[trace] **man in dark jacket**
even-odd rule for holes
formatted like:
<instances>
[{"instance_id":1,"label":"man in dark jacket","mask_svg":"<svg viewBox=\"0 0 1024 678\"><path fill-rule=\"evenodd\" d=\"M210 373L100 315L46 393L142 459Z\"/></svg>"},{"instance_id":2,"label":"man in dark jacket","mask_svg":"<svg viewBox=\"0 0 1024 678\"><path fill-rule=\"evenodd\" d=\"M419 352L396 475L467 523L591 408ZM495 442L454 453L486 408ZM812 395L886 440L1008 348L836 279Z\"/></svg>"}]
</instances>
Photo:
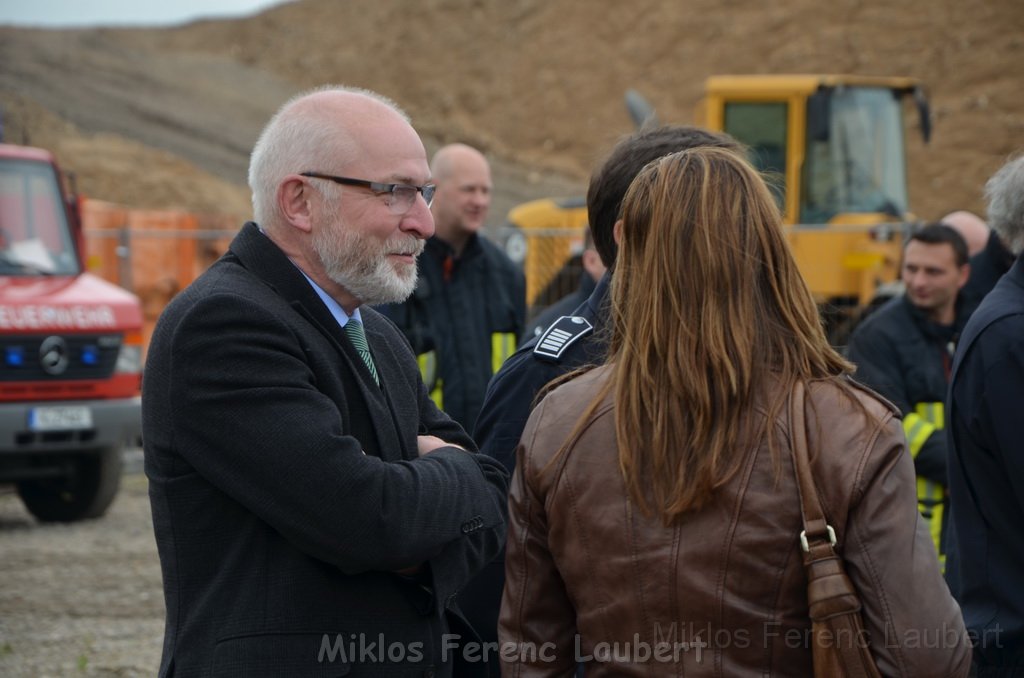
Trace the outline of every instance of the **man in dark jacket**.
<instances>
[{"instance_id":1,"label":"man in dark jacket","mask_svg":"<svg viewBox=\"0 0 1024 678\"><path fill-rule=\"evenodd\" d=\"M492 186L488 162L479 151L463 144L452 144L437 151L430 165L437 191L432 207L436 228L419 263L419 278L413 295L403 303L379 307L380 311L392 319L409 339L420 363L422 376L436 405L470 431L474 426L490 378L513 352L525 322L525 278L516 265L481 233L490 205Z\"/></svg>"},{"instance_id":2,"label":"man in dark jacket","mask_svg":"<svg viewBox=\"0 0 1024 678\"><path fill-rule=\"evenodd\" d=\"M474 452L470 437L430 402L411 350L392 324L365 305L404 299L416 282L415 258L434 229L429 204L433 191L423 143L393 102L361 89L320 89L289 101L267 125L254 149L249 170L256 220L245 225L225 255L168 306L154 331L142 390L146 473L149 478L154 527L163 574L167 614L160 676L318 676L481 675L484 666L470 663L478 652L454 602L457 589L499 551L505 532L507 474L498 462Z\"/></svg>"},{"instance_id":3,"label":"man in dark jacket","mask_svg":"<svg viewBox=\"0 0 1024 678\"><path fill-rule=\"evenodd\" d=\"M856 378L891 400L903 412L903 426L918 477L918 496L920 512L927 520L941 560L944 553L943 531L946 520L946 451L943 406L951 372L953 351L967 316L961 290L969 276L967 247L961 235L952 226L932 224L912 234L904 248L901 276L906 293L887 302L853 332L847 350L847 356L857 367Z\"/></svg>"},{"instance_id":4,"label":"man in dark jacket","mask_svg":"<svg viewBox=\"0 0 1024 678\"><path fill-rule=\"evenodd\" d=\"M605 304L617 252L614 230L622 201L633 179L647 163L674 152L698 146L711 146L741 150L740 144L727 135L684 126L667 126L640 131L622 140L591 178L587 196L590 229L595 248L607 270L588 299L571 315L556 321L543 334L528 341L510 358L492 380L474 434L481 450L501 461L511 473L514 467L515 449L538 394L548 382L581 366L603 362L607 338L607 311ZM504 578L504 559L500 556L468 584L460 595L460 602L467 617L484 640L497 640L497 624ZM492 666L497 667L496 657Z\"/></svg>"},{"instance_id":5,"label":"man in dark jacket","mask_svg":"<svg viewBox=\"0 0 1024 678\"><path fill-rule=\"evenodd\" d=\"M1024 248L1024 157L1018 157L999 170L986 185L990 225L1018 258L990 292L968 322L956 354L948 407L949 455L949 483L951 498L951 515L947 582L961 606L968 631L975 645L974 662L978 678L1024 676L1024 456L1024 257L1020 256Z\"/></svg>"}]
</instances>

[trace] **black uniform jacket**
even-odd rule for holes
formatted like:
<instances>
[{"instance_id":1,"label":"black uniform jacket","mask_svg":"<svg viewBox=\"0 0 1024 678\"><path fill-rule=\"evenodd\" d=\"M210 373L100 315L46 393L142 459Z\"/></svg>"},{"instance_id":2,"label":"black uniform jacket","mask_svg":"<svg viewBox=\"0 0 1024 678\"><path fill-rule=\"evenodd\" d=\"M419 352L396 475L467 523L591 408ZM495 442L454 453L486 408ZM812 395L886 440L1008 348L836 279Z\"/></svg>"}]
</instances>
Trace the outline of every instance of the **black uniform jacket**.
<instances>
[{"instance_id":1,"label":"black uniform jacket","mask_svg":"<svg viewBox=\"0 0 1024 678\"><path fill-rule=\"evenodd\" d=\"M524 344L528 341L543 334L548 327L562 316L575 314L576 310L587 302L597 285L597 281L592 278L589 273L585 272L580 277L580 281L577 289L559 299L543 310L532 320L528 324L520 339L520 344Z\"/></svg>"},{"instance_id":2,"label":"black uniform jacket","mask_svg":"<svg viewBox=\"0 0 1024 678\"><path fill-rule=\"evenodd\" d=\"M168 306L155 329L145 372L143 395L145 458L156 538L163 574L167 614L161 676L451 676L454 653L443 654L442 634L464 632L454 607L455 591L498 552L505 535L507 472L489 457L449 447L418 458L417 434L429 434L474 449L466 433L430 403L408 344L386 318L362 308L365 330L382 384L379 388L342 330L300 272L251 222L244 227L225 255Z\"/></svg>"},{"instance_id":3,"label":"black uniform jacket","mask_svg":"<svg viewBox=\"0 0 1024 678\"><path fill-rule=\"evenodd\" d=\"M525 324L525 279L521 270L494 244L482 236L474 235L460 257L456 258L450 245L435 236L429 240L419 261L419 275L415 291L406 302L378 308L404 332L418 355L434 350L437 362L437 377L440 381L444 411L468 430L472 430L484 398L488 383L502 361L512 353ZM495 355L495 335L503 336L506 349ZM434 389L436 384L428 383L428 389Z\"/></svg>"},{"instance_id":4,"label":"black uniform jacket","mask_svg":"<svg viewBox=\"0 0 1024 678\"><path fill-rule=\"evenodd\" d=\"M905 417L914 412L919 403L944 403L952 367L952 351L966 318L965 303L962 296L957 301L957 319L953 327L943 327L932 322L903 295L889 301L870 316L854 331L847 348L847 358L857 366L855 378L878 392L897 406ZM919 451L913 449L917 474L946 486L946 437L942 431L937 431L928 437Z\"/></svg>"}]
</instances>

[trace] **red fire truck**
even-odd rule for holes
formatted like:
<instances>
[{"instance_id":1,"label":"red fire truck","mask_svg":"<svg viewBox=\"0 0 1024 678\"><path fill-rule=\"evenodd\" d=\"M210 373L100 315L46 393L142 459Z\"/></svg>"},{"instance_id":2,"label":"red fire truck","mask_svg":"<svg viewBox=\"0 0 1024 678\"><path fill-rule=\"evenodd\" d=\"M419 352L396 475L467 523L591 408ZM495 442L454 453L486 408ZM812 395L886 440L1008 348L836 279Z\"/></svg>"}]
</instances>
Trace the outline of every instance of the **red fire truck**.
<instances>
[{"instance_id":1,"label":"red fire truck","mask_svg":"<svg viewBox=\"0 0 1024 678\"><path fill-rule=\"evenodd\" d=\"M140 394L142 351L142 314L138 297L85 271L84 246L77 200L65 198L64 179L53 156L47 150L0 144L0 483L14 483L27 509L42 521L72 521L101 516L113 501L120 483L123 447L141 437Z\"/></svg>"}]
</instances>

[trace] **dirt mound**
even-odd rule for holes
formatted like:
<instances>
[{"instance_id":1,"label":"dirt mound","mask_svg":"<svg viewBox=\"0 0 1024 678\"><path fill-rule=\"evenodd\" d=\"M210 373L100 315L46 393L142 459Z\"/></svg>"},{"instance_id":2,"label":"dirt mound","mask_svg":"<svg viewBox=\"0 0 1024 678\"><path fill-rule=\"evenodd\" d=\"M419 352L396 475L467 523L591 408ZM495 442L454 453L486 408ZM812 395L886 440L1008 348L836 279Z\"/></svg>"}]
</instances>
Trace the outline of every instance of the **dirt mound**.
<instances>
[{"instance_id":1,"label":"dirt mound","mask_svg":"<svg viewBox=\"0 0 1024 678\"><path fill-rule=\"evenodd\" d=\"M868 75L912 75L927 83L933 106L936 133L930 146L908 134L911 203L920 216L931 219L957 207L982 211L981 184L1024 139L1024 92L1019 85L1019 59L1024 47L1024 5L1018 2L919 0L882 4L843 0L825 4L804 0L768 4L747 0L639 0L629 3L582 3L569 0L470 1L302 0L244 20L199 22L172 29L64 31L0 30L0 90L5 106L15 92L73 123L87 140L96 143L86 164L76 163L80 176L104 187L98 197L150 207L165 199L210 209L196 186L216 185L206 177L189 182L185 166L166 167L142 155L135 163L128 148L117 150L115 167L136 169L108 183L101 181L111 134L168 151L245 192L243 181L248 149L266 118L291 93L314 84L340 82L372 88L394 98L410 112L429 149L459 139L483 148L495 163L497 197L491 221L499 221L510 205L527 198L581 192L592 167L615 139L632 129L621 99L628 87L639 90L654 104L662 121L692 123L704 78L715 73L850 72ZM132 177L164 186L129 189ZM33 129L34 117L19 122Z\"/></svg>"}]
</instances>

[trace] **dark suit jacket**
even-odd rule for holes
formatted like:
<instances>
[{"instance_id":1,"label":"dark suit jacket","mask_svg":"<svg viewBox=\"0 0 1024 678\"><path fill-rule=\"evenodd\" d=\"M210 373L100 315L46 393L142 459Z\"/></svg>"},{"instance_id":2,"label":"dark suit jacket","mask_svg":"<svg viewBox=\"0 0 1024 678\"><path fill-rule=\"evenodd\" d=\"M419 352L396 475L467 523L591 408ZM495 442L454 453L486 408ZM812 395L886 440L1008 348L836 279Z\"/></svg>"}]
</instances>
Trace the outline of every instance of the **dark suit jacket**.
<instances>
[{"instance_id":1,"label":"dark suit jacket","mask_svg":"<svg viewBox=\"0 0 1024 678\"><path fill-rule=\"evenodd\" d=\"M383 386L378 388L351 343L307 281L275 245L250 222L237 236L228 253L171 303L159 321L150 346L143 386L145 458L156 538L163 572L167 614L161 676L276 676L452 675L455 639L444 634L464 634L453 605L457 589L499 551L505 532L507 474L499 462L449 447L418 458L417 434L431 434L475 451L471 438L430 402L407 342L391 323L365 306L360 313ZM420 566L414 577L394 573Z\"/></svg>"},{"instance_id":2,"label":"dark suit jacket","mask_svg":"<svg viewBox=\"0 0 1024 678\"><path fill-rule=\"evenodd\" d=\"M1024 258L1018 258L1008 273L1002 277L969 320L956 354L946 421L949 434L949 484L951 496L950 542L946 575L951 591L960 603L967 628L975 643L974 660L981 676L1024 676L1024 523L1024 397Z\"/></svg>"}]
</instances>

